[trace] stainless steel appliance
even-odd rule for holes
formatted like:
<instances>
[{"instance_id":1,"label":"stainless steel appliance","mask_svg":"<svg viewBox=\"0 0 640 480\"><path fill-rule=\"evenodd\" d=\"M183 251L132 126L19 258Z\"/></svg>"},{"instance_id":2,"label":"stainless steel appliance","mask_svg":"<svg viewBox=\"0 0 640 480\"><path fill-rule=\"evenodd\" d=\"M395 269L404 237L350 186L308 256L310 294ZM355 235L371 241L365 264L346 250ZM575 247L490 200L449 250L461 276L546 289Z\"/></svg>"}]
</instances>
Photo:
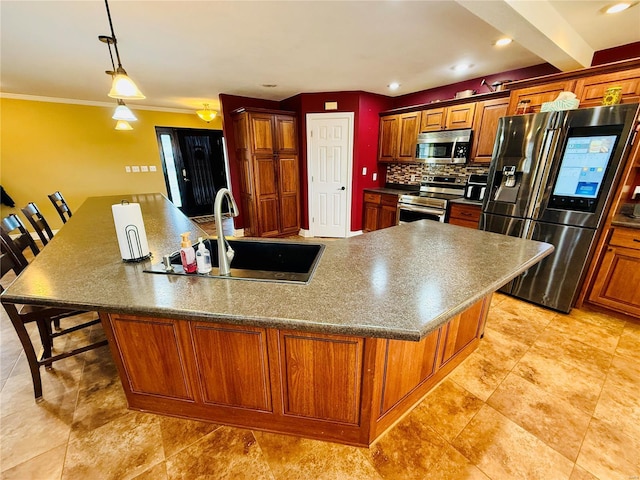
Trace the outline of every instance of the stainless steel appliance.
<instances>
[{"instance_id":1,"label":"stainless steel appliance","mask_svg":"<svg viewBox=\"0 0 640 480\"><path fill-rule=\"evenodd\" d=\"M426 219L439 221L444 223L447 218L448 204L449 200L453 199L462 198L464 194L464 184L462 178L453 176L424 176L421 182L420 191L416 193L405 194L400 196L398 204L398 224L402 223Z\"/></svg>"},{"instance_id":2,"label":"stainless steel appliance","mask_svg":"<svg viewBox=\"0 0 640 480\"><path fill-rule=\"evenodd\" d=\"M464 197L470 200L481 201L484 199L488 177L487 175L471 174L467 180L467 183L465 189Z\"/></svg>"},{"instance_id":3,"label":"stainless steel appliance","mask_svg":"<svg viewBox=\"0 0 640 480\"><path fill-rule=\"evenodd\" d=\"M472 129L461 129L459 130L449 130L433 132L420 133L417 138L416 155L416 160L431 164L463 164L467 163L471 149Z\"/></svg>"},{"instance_id":4,"label":"stainless steel appliance","mask_svg":"<svg viewBox=\"0 0 640 480\"><path fill-rule=\"evenodd\" d=\"M523 299L564 312L570 311L594 246L594 239L609 204L612 190L618 180L621 164L628 154L638 109L637 103L575 110L504 117L500 119L489 173L488 194L484 201L480 227L487 231L547 242L555 246L555 252L505 286L502 291Z\"/></svg>"}]
</instances>

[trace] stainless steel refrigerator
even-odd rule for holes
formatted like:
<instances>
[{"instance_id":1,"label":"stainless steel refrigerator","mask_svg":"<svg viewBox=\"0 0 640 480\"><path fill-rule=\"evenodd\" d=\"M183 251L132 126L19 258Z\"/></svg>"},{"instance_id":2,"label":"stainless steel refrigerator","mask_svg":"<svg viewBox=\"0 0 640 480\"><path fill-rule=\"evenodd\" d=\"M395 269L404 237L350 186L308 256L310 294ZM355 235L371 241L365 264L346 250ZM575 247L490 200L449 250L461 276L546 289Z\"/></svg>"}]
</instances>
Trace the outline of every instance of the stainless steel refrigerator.
<instances>
[{"instance_id":1,"label":"stainless steel refrigerator","mask_svg":"<svg viewBox=\"0 0 640 480\"><path fill-rule=\"evenodd\" d=\"M555 252L500 289L505 293L564 312L570 312L593 250L596 234L603 222L604 213L611 200L612 191L619 179L621 166L628 156L639 109L637 103L557 112L550 112L504 117L500 119L488 179L488 194L484 198L481 229L513 236L542 241L555 245Z\"/></svg>"}]
</instances>

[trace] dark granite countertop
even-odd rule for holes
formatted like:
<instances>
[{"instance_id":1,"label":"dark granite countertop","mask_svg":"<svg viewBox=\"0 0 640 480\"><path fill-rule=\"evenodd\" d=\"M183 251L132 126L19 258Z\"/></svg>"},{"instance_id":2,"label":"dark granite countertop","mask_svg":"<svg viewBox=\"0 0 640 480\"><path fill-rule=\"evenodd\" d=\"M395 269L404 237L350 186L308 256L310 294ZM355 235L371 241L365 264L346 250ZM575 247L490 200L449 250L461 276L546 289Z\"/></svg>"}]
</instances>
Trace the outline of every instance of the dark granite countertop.
<instances>
[{"instance_id":1,"label":"dark granite countertop","mask_svg":"<svg viewBox=\"0 0 640 480\"><path fill-rule=\"evenodd\" d=\"M414 192L418 192L420 188L420 185L401 185L397 186L393 185L387 185L384 187L377 187L365 188L364 191L376 193L398 195L398 196Z\"/></svg>"},{"instance_id":2,"label":"dark granite countertop","mask_svg":"<svg viewBox=\"0 0 640 480\"><path fill-rule=\"evenodd\" d=\"M633 204L624 204L619 213L615 215L611 222L612 226L617 226L631 228L640 229L640 218L634 218L630 215L633 213Z\"/></svg>"},{"instance_id":3,"label":"dark granite countertop","mask_svg":"<svg viewBox=\"0 0 640 480\"><path fill-rule=\"evenodd\" d=\"M89 198L20 276L3 292L2 301L176 318L196 319L269 327L409 340L419 340L550 253L553 247L547 244L430 221L413 222L349 238L324 242L326 247L313 278L305 285L257 282L227 279L151 274L142 271L153 263L159 263L163 255L179 249L179 233L190 230L194 239L205 234L159 193ZM110 207L124 199L140 204L153 260L137 263L122 262Z\"/></svg>"},{"instance_id":4,"label":"dark granite countertop","mask_svg":"<svg viewBox=\"0 0 640 480\"><path fill-rule=\"evenodd\" d=\"M466 199L463 197L455 199L449 200L450 203L456 203L461 204L472 205L480 207L482 207L483 202L474 200Z\"/></svg>"}]
</instances>

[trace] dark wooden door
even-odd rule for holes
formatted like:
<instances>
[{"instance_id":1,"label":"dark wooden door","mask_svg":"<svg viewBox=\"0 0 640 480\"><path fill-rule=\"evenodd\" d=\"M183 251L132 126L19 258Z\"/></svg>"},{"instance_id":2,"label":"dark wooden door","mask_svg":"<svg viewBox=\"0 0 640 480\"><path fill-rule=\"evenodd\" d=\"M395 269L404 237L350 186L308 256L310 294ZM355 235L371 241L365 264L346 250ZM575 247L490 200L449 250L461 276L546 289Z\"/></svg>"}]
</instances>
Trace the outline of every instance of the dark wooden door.
<instances>
[{"instance_id":1,"label":"dark wooden door","mask_svg":"<svg viewBox=\"0 0 640 480\"><path fill-rule=\"evenodd\" d=\"M213 215L213 206L216 193L220 188L227 187L226 168L224 154L222 131L178 128L156 127L166 185L170 200L188 216Z\"/></svg>"}]
</instances>

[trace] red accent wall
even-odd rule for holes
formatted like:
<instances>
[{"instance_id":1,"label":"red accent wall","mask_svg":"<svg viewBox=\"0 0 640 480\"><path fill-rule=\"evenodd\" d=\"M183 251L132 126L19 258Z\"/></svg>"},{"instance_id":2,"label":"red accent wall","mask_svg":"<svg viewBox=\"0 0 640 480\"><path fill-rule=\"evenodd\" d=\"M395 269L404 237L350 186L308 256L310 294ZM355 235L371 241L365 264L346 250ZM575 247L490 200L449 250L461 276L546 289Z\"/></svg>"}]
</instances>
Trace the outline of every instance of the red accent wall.
<instances>
[{"instance_id":1,"label":"red accent wall","mask_svg":"<svg viewBox=\"0 0 640 480\"><path fill-rule=\"evenodd\" d=\"M302 228L309 229L308 208L306 114L313 113L354 112L354 132L353 173L351 189L351 220L350 231L362 230L362 209L363 189L368 187L385 185L385 167L378 165L377 158L379 113L390 108L392 104L390 97L357 91L357 92L304 93L281 101L281 109L296 111L299 118L298 122L299 130L301 190L302 202L301 208L302 218ZM325 102L337 102L339 109L328 111L324 109ZM371 180L373 171L378 171L378 177L376 181ZM367 167L367 176L362 176L362 167Z\"/></svg>"},{"instance_id":2,"label":"red accent wall","mask_svg":"<svg viewBox=\"0 0 640 480\"><path fill-rule=\"evenodd\" d=\"M595 52L593 56L591 66L593 66L640 57L640 42L636 42Z\"/></svg>"},{"instance_id":3,"label":"red accent wall","mask_svg":"<svg viewBox=\"0 0 640 480\"><path fill-rule=\"evenodd\" d=\"M475 90L479 93L487 93L491 91L487 86L481 84L483 77L489 85L498 81L513 81L525 79L557 73L561 71L549 64L541 64L534 66L476 78L453 84L395 97L393 103L393 108L398 108L410 106L427 104L432 102L453 99L457 92L467 90Z\"/></svg>"}]
</instances>

